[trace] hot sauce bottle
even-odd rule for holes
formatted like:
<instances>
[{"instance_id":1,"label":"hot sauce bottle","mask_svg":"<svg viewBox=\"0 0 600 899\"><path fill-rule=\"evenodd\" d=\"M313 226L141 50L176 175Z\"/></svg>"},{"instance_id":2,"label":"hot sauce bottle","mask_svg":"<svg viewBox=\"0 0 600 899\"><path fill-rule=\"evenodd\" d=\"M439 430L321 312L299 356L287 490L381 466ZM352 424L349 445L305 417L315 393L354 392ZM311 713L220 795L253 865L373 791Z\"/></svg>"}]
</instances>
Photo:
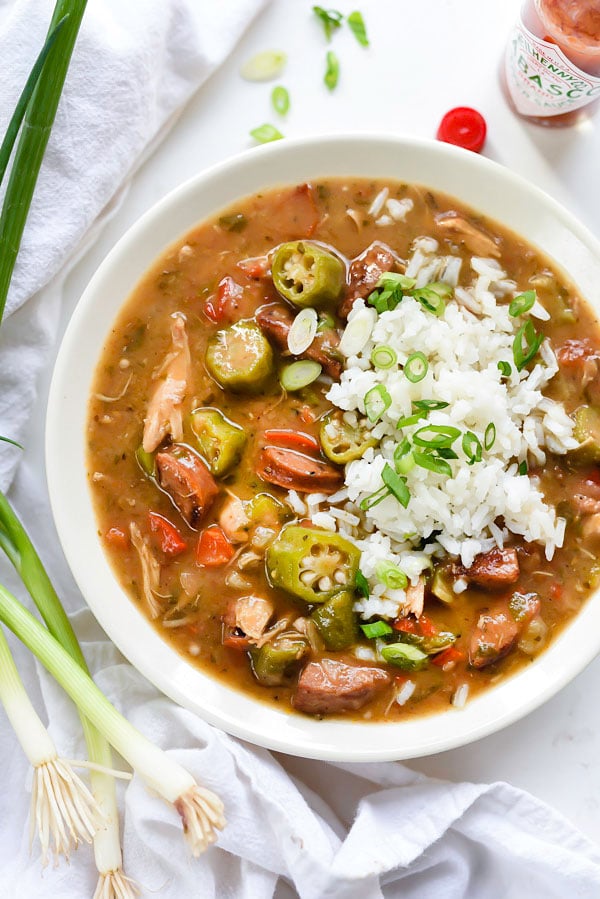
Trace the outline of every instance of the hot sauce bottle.
<instances>
[{"instance_id":1,"label":"hot sauce bottle","mask_svg":"<svg viewBox=\"0 0 600 899\"><path fill-rule=\"evenodd\" d=\"M593 111L592 105L600 99L600 0L526 0L507 47L504 76L509 101L516 112L538 124L554 126L571 124Z\"/></svg>"}]
</instances>

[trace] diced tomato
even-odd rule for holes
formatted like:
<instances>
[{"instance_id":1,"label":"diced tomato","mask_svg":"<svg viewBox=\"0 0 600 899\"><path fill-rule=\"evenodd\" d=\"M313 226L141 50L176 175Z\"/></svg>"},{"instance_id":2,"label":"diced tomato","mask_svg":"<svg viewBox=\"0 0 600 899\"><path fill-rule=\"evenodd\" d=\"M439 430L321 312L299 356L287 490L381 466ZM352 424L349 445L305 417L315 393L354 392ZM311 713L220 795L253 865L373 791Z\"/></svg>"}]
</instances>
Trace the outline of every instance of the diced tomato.
<instances>
[{"instance_id":1,"label":"diced tomato","mask_svg":"<svg viewBox=\"0 0 600 899\"><path fill-rule=\"evenodd\" d=\"M236 309L237 303L243 292L242 287L235 282L230 276L225 276L219 284L216 295L212 295L205 303L204 308L204 312L211 321L215 323L219 323Z\"/></svg>"},{"instance_id":2,"label":"diced tomato","mask_svg":"<svg viewBox=\"0 0 600 899\"><path fill-rule=\"evenodd\" d=\"M320 451L320 445L316 438L308 434L290 429L270 429L264 432L264 436L269 443L294 449L316 452Z\"/></svg>"},{"instance_id":3,"label":"diced tomato","mask_svg":"<svg viewBox=\"0 0 600 899\"><path fill-rule=\"evenodd\" d=\"M582 339L569 339L557 349L556 353L559 364L564 368L577 368L588 359L597 356L598 352L587 338Z\"/></svg>"},{"instance_id":4,"label":"diced tomato","mask_svg":"<svg viewBox=\"0 0 600 899\"><path fill-rule=\"evenodd\" d=\"M417 624L415 620L407 617L408 618L400 618L395 620L392 624L393 629L403 633L416 634L418 633L417 628Z\"/></svg>"},{"instance_id":5,"label":"diced tomato","mask_svg":"<svg viewBox=\"0 0 600 899\"><path fill-rule=\"evenodd\" d=\"M305 405L300 408L299 417L302 422L306 424L313 423L316 419L315 414L309 405Z\"/></svg>"},{"instance_id":6,"label":"diced tomato","mask_svg":"<svg viewBox=\"0 0 600 899\"><path fill-rule=\"evenodd\" d=\"M119 527L112 527L105 533L105 538L113 547L120 549L124 549L128 548L130 543L128 535Z\"/></svg>"},{"instance_id":7,"label":"diced tomato","mask_svg":"<svg viewBox=\"0 0 600 899\"><path fill-rule=\"evenodd\" d=\"M176 527L166 518L158 513L149 510L148 516L150 528L153 534L157 536L160 549L167 555L173 557L178 555L187 549L187 544Z\"/></svg>"},{"instance_id":8,"label":"diced tomato","mask_svg":"<svg viewBox=\"0 0 600 899\"><path fill-rule=\"evenodd\" d=\"M549 593L552 600L559 600L563 597L564 588L562 584L553 581L549 589Z\"/></svg>"},{"instance_id":9,"label":"diced tomato","mask_svg":"<svg viewBox=\"0 0 600 899\"><path fill-rule=\"evenodd\" d=\"M455 663L464 659L464 654L453 646L450 646L445 650L434 656L431 659L432 664L437 666L443 668L450 663Z\"/></svg>"},{"instance_id":10,"label":"diced tomato","mask_svg":"<svg viewBox=\"0 0 600 899\"><path fill-rule=\"evenodd\" d=\"M213 525L201 532L198 542L196 553L196 559L199 565L205 567L218 567L224 565L231 560L235 551L232 545L223 531L218 525Z\"/></svg>"},{"instance_id":11,"label":"diced tomato","mask_svg":"<svg viewBox=\"0 0 600 899\"><path fill-rule=\"evenodd\" d=\"M242 260L237 263L237 267L243 271L248 277L257 279L260 278L265 277L269 268L269 257L265 255L263 256L253 257Z\"/></svg>"},{"instance_id":12,"label":"diced tomato","mask_svg":"<svg viewBox=\"0 0 600 899\"><path fill-rule=\"evenodd\" d=\"M419 631L421 635L425 637L429 637L433 636L437 634L437 628L433 622L425 615L421 615L417 620L416 624Z\"/></svg>"}]
</instances>

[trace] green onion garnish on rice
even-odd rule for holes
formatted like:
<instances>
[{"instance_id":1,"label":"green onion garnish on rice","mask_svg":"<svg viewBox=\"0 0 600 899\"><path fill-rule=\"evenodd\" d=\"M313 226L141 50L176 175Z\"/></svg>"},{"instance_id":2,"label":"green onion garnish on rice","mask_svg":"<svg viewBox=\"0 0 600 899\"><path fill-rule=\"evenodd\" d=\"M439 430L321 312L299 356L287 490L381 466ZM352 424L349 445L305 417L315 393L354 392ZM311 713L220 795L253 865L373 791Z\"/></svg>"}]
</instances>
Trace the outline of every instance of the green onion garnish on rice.
<instances>
[{"instance_id":1,"label":"green onion garnish on rice","mask_svg":"<svg viewBox=\"0 0 600 899\"><path fill-rule=\"evenodd\" d=\"M355 586L358 592L365 598L369 598L370 593L368 581L360 569L358 569L355 576Z\"/></svg>"},{"instance_id":2,"label":"green onion garnish on rice","mask_svg":"<svg viewBox=\"0 0 600 899\"><path fill-rule=\"evenodd\" d=\"M405 589L408 584L408 578L399 567L390 561L382 561L376 564L375 570L378 580L383 584L390 589Z\"/></svg>"},{"instance_id":3,"label":"green onion garnish on rice","mask_svg":"<svg viewBox=\"0 0 600 899\"><path fill-rule=\"evenodd\" d=\"M379 369L386 370L394 366L397 361L397 355L394 349L387 345L379 345L373 349L370 359L373 366Z\"/></svg>"},{"instance_id":4,"label":"green onion garnish on rice","mask_svg":"<svg viewBox=\"0 0 600 899\"><path fill-rule=\"evenodd\" d=\"M519 372L532 360L537 353L544 339L544 335L536 332L531 320L529 320L520 327L515 336L513 344L513 353L515 365Z\"/></svg>"},{"instance_id":5,"label":"green onion garnish on rice","mask_svg":"<svg viewBox=\"0 0 600 899\"><path fill-rule=\"evenodd\" d=\"M389 635L393 633L393 629L383 620L379 620L368 624L360 625L361 629L366 637L370 639L373 639Z\"/></svg>"},{"instance_id":6,"label":"green onion garnish on rice","mask_svg":"<svg viewBox=\"0 0 600 899\"><path fill-rule=\"evenodd\" d=\"M449 406L448 402L429 399L423 399L412 402L413 408L426 411L432 411L443 410Z\"/></svg>"},{"instance_id":7,"label":"green onion garnish on rice","mask_svg":"<svg viewBox=\"0 0 600 899\"><path fill-rule=\"evenodd\" d=\"M468 431L463 435L462 442L462 448L468 463L470 465L482 460L483 448L479 439L472 431Z\"/></svg>"},{"instance_id":8,"label":"green onion garnish on rice","mask_svg":"<svg viewBox=\"0 0 600 899\"><path fill-rule=\"evenodd\" d=\"M529 312L535 303L536 299L536 292L533 290L529 290L515 297L509 306L509 313L513 318Z\"/></svg>"},{"instance_id":9,"label":"green onion garnish on rice","mask_svg":"<svg viewBox=\"0 0 600 899\"><path fill-rule=\"evenodd\" d=\"M450 447L456 440L460 436L461 432L458 428L451 426L436 425L430 424L419 429L413 436L413 442L419 446L433 449Z\"/></svg>"},{"instance_id":10,"label":"green onion garnish on rice","mask_svg":"<svg viewBox=\"0 0 600 899\"><path fill-rule=\"evenodd\" d=\"M490 422L487 426L485 431L484 438L484 447L487 452L493 447L496 437L496 428L494 423Z\"/></svg>"},{"instance_id":11,"label":"green onion garnish on rice","mask_svg":"<svg viewBox=\"0 0 600 899\"><path fill-rule=\"evenodd\" d=\"M509 362L505 361L506 360L502 360L497 363L497 367L503 377L509 377L512 372L512 368Z\"/></svg>"},{"instance_id":12,"label":"green onion garnish on rice","mask_svg":"<svg viewBox=\"0 0 600 899\"><path fill-rule=\"evenodd\" d=\"M404 373L407 379L413 383L419 383L426 375L429 367L427 359L423 353L419 351L409 356L404 367Z\"/></svg>"},{"instance_id":13,"label":"green onion garnish on rice","mask_svg":"<svg viewBox=\"0 0 600 899\"><path fill-rule=\"evenodd\" d=\"M384 413L391 405L392 400L386 388L382 385L377 385L370 389L365 396L365 412L370 422L374 423L378 421Z\"/></svg>"},{"instance_id":14,"label":"green onion garnish on rice","mask_svg":"<svg viewBox=\"0 0 600 899\"><path fill-rule=\"evenodd\" d=\"M452 470L448 462L442 458L432 453L426 453L414 451L413 456L415 463L422 468L432 471L438 474L442 474L448 476L452 476Z\"/></svg>"},{"instance_id":15,"label":"green onion garnish on rice","mask_svg":"<svg viewBox=\"0 0 600 899\"><path fill-rule=\"evenodd\" d=\"M410 495L405 478L399 475L390 466L387 462L382 471L382 479L385 485L403 507L407 507L410 500Z\"/></svg>"}]
</instances>

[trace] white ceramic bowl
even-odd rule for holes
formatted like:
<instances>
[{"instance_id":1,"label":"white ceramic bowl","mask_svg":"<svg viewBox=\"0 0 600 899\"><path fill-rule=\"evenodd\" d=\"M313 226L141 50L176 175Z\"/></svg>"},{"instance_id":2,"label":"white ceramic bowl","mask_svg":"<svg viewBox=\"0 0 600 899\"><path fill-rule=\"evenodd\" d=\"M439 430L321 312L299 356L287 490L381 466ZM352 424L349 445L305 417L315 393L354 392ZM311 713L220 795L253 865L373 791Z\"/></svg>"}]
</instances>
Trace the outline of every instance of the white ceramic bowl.
<instances>
[{"instance_id":1,"label":"white ceramic bowl","mask_svg":"<svg viewBox=\"0 0 600 899\"><path fill-rule=\"evenodd\" d=\"M600 312L600 245L571 215L542 192L496 163L447 145L404 138L362 135L288 140L251 150L192 179L157 204L123 237L101 265L78 304L64 338L54 372L48 408L46 444L47 472L52 510L65 555L84 597L107 634L134 666L167 695L229 733L270 748L302 756L345 761L371 761L417 757L466 744L506 726L540 705L580 672L600 650L600 603L593 597L557 640L532 664L470 702L460 711L450 707L437 714L393 724L371 724L340 720L319 720L285 712L254 700L191 666L164 641L119 586L99 542L86 469L85 432L88 396L95 367L116 314L140 278L160 253L197 223L239 198L273 185L300 182L326 176L386 177L421 183L453 195L523 235L567 271L583 295Z\"/></svg>"}]
</instances>

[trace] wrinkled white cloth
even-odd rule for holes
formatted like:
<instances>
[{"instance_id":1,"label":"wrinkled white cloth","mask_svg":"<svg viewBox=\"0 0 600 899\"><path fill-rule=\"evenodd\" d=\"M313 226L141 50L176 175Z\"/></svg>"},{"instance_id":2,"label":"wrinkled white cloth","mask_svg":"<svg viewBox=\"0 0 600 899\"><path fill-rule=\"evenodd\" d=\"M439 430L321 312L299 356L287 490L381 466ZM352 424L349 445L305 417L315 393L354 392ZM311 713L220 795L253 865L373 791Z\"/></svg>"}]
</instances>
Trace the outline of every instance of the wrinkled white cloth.
<instances>
[{"instance_id":1,"label":"wrinkled white cloth","mask_svg":"<svg viewBox=\"0 0 600 899\"><path fill-rule=\"evenodd\" d=\"M532 797L505 784L446 783L429 779L400 764L336 765L314 762L296 763L228 737L166 699L122 659L86 609L61 556L48 506L40 460L25 456L10 496L34 539L71 617L99 685L134 723L223 797L229 824L215 846L197 861L187 855L176 813L149 793L138 779L120 787L125 869L141 886L143 896L170 899L258 899L299 896L303 899L374 899L403 896L407 899L558 899L600 896L600 851L561 816ZM0 434L20 438L35 397L35 378L54 339L65 273L119 200L119 192L188 98L227 52L262 0L124 0L91 0L37 192L0 341ZM83 846L68 865L41 873L38 845L29 855L27 833L28 766L0 709L0 895L24 899L84 899L92 895L96 880L92 852ZM3 126L41 41L52 3L21 0L0 11L0 130ZM19 669L63 756L75 758L86 755L78 719L68 699L10 636ZM21 596L23 592L4 559L0 557L0 580ZM1 453L0 483L7 484L17 456Z\"/></svg>"}]
</instances>

